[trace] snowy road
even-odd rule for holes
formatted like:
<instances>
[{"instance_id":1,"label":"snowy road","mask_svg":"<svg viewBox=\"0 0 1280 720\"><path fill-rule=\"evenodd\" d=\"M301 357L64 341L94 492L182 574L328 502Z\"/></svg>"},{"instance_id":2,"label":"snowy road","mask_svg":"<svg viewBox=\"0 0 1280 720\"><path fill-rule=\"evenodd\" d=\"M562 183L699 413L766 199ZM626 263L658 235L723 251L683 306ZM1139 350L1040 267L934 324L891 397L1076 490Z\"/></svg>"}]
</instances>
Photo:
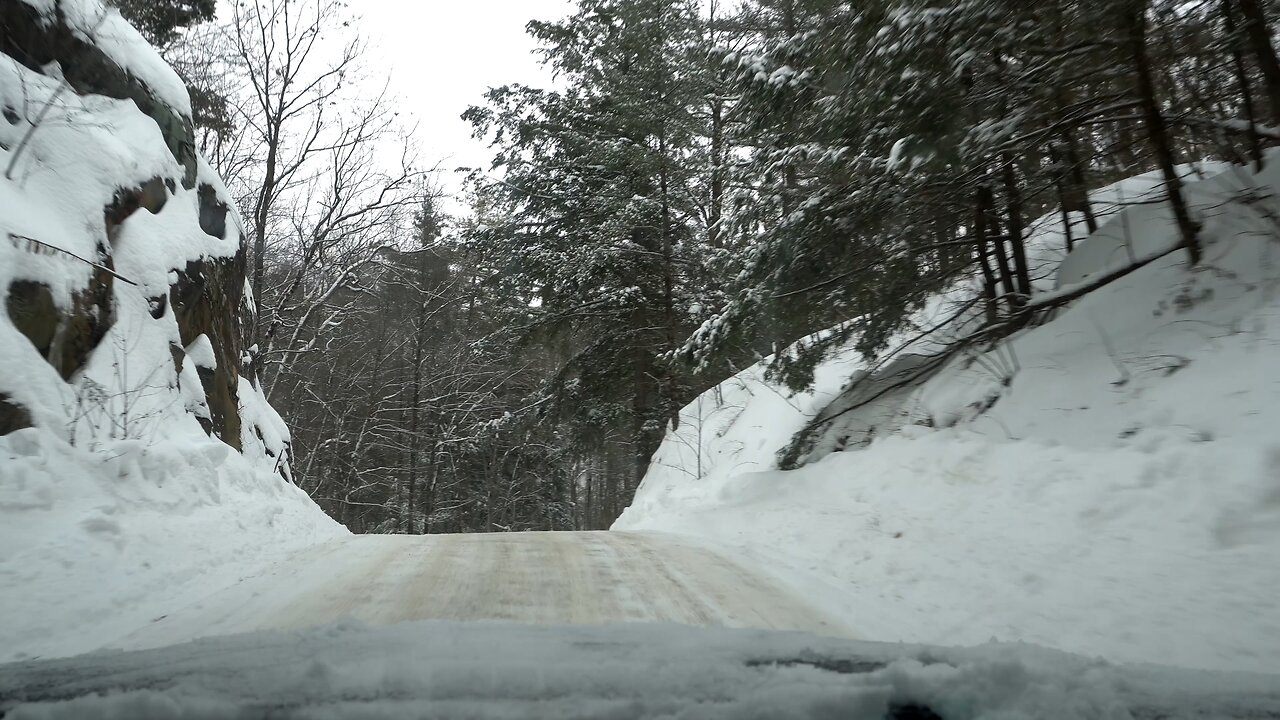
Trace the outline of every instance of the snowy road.
<instances>
[{"instance_id":1,"label":"snowy road","mask_svg":"<svg viewBox=\"0 0 1280 720\"><path fill-rule=\"evenodd\" d=\"M857 720L1146 717L1177 718L1280 718L1280 697L1274 677L1202 673L1150 667L1129 668L1016 643L963 649L866 642L777 629L835 635L849 632L767 579L689 540L661 534L600 532L429 536L356 536L322 544L156 621L113 644L134 650L0 664L0 717L54 720L108 717L166 720L173 717L266 718L599 718L800 718ZM673 623L757 628L688 627Z\"/></svg>"},{"instance_id":2,"label":"snowy road","mask_svg":"<svg viewBox=\"0 0 1280 720\"><path fill-rule=\"evenodd\" d=\"M131 649L158 647L203 637L263 630L286 630L326 624L348 616L373 625L415 620L505 620L542 624L598 624L640 621L670 622L693 625L796 630L851 638L851 631L772 581L692 542L666 535L606 532L561 532L410 536L365 535L322 545L211 596L196 605L177 610L111 645Z\"/></svg>"}]
</instances>

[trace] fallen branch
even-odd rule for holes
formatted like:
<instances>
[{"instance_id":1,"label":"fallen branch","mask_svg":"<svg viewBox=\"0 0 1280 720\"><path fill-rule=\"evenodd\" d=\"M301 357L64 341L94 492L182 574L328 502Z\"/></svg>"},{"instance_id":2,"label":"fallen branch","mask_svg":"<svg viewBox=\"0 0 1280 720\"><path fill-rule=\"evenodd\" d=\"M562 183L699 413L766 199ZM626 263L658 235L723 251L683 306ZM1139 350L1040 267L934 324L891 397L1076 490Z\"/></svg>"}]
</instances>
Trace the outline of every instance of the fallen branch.
<instances>
[{"instance_id":1,"label":"fallen branch","mask_svg":"<svg viewBox=\"0 0 1280 720\"><path fill-rule=\"evenodd\" d=\"M9 233L9 238L15 247L21 248L20 243L22 241L35 244L47 249L62 253L81 261L97 269L107 273L115 278L131 285L138 286L138 283L129 279L107 267L89 260L69 251L27 236Z\"/></svg>"},{"instance_id":2,"label":"fallen branch","mask_svg":"<svg viewBox=\"0 0 1280 720\"><path fill-rule=\"evenodd\" d=\"M1019 314L1023 314L1054 307L1064 304L1096 290L1148 265L1157 260L1183 249L1183 245L1177 245L1152 256L1117 269L1100 276L1094 280L1072 288L1064 292L1058 293L1052 293L1034 299L1022 308Z\"/></svg>"}]
</instances>

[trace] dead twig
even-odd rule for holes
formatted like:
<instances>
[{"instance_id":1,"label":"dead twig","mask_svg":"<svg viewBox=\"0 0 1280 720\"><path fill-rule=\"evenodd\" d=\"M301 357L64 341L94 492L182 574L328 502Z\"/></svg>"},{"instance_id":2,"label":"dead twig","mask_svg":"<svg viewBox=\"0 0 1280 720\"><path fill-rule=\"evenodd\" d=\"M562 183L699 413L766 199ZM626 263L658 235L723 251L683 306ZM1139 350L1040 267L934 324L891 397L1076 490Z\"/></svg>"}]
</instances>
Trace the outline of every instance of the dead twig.
<instances>
[{"instance_id":1,"label":"dead twig","mask_svg":"<svg viewBox=\"0 0 1280 720\"><path fill-rule=\"evenodd\" d=\"M113 277L131 285L138 286L138 283L101 264L89 260L69 251L31 237L8 232L9 239L15 246L21 249L21 241L35 244L46 249L62 253L87 264L97 269L107 273Z\"/></svg>"}]
</instances>

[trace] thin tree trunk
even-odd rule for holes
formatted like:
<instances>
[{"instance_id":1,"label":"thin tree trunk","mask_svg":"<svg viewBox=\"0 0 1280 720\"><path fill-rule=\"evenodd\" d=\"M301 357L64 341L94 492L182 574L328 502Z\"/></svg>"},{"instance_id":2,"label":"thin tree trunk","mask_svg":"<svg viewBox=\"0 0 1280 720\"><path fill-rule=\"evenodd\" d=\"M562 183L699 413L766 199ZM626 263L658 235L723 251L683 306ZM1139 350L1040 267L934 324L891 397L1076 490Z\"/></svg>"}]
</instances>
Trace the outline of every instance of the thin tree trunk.
<instances>
[{"instance_id":1,"label":"thin tree trunk","mask_svg":"<svg viewBox=\"0 0 1280 720\"><path fill-rule=\"evenodd\" d=\"M1280 64L1272 42L1271 29L1261 3L1257 0L1237 0L1244 19L1244 27L1256 61L1262 73L1271 107L1271 123L1280 127Z\"/></svg>"},{"instance_id":2,"label":"thin tree trunk","mask_svg":"<svg viewBox=\"0 0 1280 720\"><path fill-rule=\"evenodd\" d=\"M585 498L585 504L583 516L583 529L594 529L593 517L594 507L594 493L593 491L594 477L594 472L589 472L586 477ZM594 461L591 468L594 470Z\"/></svg>"},{"instance_id":3,"label":"thin tree trunk","mask_svg":"<svg viewBox=\"0 0 1280 720\"><path fill-rule=\"evenodd\" d=\"M713 94L709 104L710 114L710 173L707 224L708 244L714 248L723 248L722 236L723 204L725 177L724 126L723 110L724 102L721 96L721 82L723 70L717 66L711 70L717 81L713 86ZM710 0L708 26L709 30L708 47L718 47L715 29L718 5L716 0Z\"/></svg>"},{"instance_id":4,"label":"thin tree trunk","mask_svg":"<svg viewBox=\"0 0 1280 720\"><path fill-rule=\"evenodd\" d=\"M708 244L714 248L722 248L724 244L723 239L723 208L725 164L723 118L723 102L717 97L712 101L711 114L711 144L710 151L712 159L710 178L708 221Z\"/></svg>"},{"instance_id":5,"label":"thin tree trunk","mask_svg":"<svg viewBox=\"0 0 1280 720\"><path fill-rule=\"evenodd\" d=\"M1050 144L1049 149L1050 162L1057 167L1054 182L1059 202L1059 207L1064 229L1065 248L1068 253L1072 251L1074 243L1070 215L1070 204L1067 197L1066 187L1069 181L1065 179L1070 170L1063 163L1056 147Z\"/></svg>"},{"instance_id":6,"label":"thin tree trunk","mask_svg":"<svg viewBox=\"0 0 1280 720\"><path fill-rule=\"evenodd\" d=\"M984 294L986 298L986 315L988 324L994 324L998 318L998 310L996 296L996 280L990 264L986 223L987 210L984 204L985 197L980 187L976 195L975 202L974 231L976 239L975 247L983 277L984 286Z\"/></svg>"},{"instance_id":7,"label":"thin tree trunk","mask_svg":"<svg viewBox=\"0 0 1280 720\"><path fill-rule=\"evenodd\" d=\"M999 270L999 280L1003 290L1003 295L1012 305L1012 299L1016 294L1013 275L1001 235L1001 229L994 210L994 196L989 186L983 185L978 189L980 206L985 218L984 225L992 246Z\"/></svg>"},{"instance_id":8,"label":"thin tree trunk","mask_svg":"<svg viewBox=\"0 0 1280 720\"><path fill-rule=\"evenodd\" d=\"M1008 154L1003 157L1003 181L1006 199L1007 219L1006 225L1016 276L1019 294L1011 299L1011 303L1016 307L1023 305L1031 296L1031 285L1023 235L1022 200L1013 159Z\"/></svg>"},{"instance_id":9,"label":"thin tree trunk","mask_svg":"<svg viewBox=\"0 0 1280 720\"><path fill-rule=\"evenodd\" d=\"M570 530L580 530L578 500L578 478L574 475L570 475L569 480L569 494L570 506L569 508Z\"/></svg>"},{"instance_id":10,"label":"thin tree trunk","mask_svg":"<svg viewBox=\"0 0 1280 720\"><path fill-rule=\"evenodd\" d=\"M1092 234L1098 230L1098 223L1091 207L1084 164L1081 159L1076 135L1071 128L1065 126L1061 132L1063 159L1066 165L1061 181L1064 185L1060 194L1063 198L1064 209L1069 212L1081 212L1084 216L1088 233ZM1064 91L1060 89L1054 93L1060 119L1064 119L1067 99Z\"/></svg>"},{"instance_id":11,"label":"thin tree trunk","mask_svg":"<svg viewBox=\"0 0 1280 720\"><path fill-rule=\"evenodd\" d=\"M1180 178L1176 172L1176 159L1156 93L1146 47L1146 0L1130 1L1130 5L1122 15L1126 28L1130 54L1145 121L1148 139L1153 149L1165 182L1167 196L1176 221L1181 240L1181 246L1186 249L1190 263L1194 266L1200 262L1202 252L1198 238L1198 229L1186 205Z\"/></svg>"},{"instance_id":12,"label":"thin tree trunk","mask_svg":"<svg viewBox=\"0 0 1280 720\"><path fill-rule=\"evenodd\" d=\"M275 189L279 140L279 129L272 119L273 128L268 138L264 174L255 209L253 284L255 319L252 331L251 345L258 346L260 352L265 332L264 323L265 319L262 312L265 290L264 284L265 268L264 262L267 227L274 198ZM258 363L254 362L253 366L257 377Z\"/></svg>"},{"instance_id":13,"label":"thin tree trunk","mask_svg":"<svg viewBox=\"0 0 1280 720\"><path fill-rule=\"evenodd\" d=\"M795 206L795 198L798 185L798 176L793 163L787 162L784 167L782 205L784 216L790 213ZM797 32L797 23L795 9L795 0L786 0L783 9L784 27L787 37L793 37ZM794 121L789 113L784 122L783 139L787 142L791 142L795 135Z\"/></svg>"},{"instance_id":14,"label":"thin tree trunk","mask_svg":"<svg viewBox=\"0 0 1280 720\"><path fill-rule=\"evenodd\" d=\"M1233 69L1239 88L1245 119L1249 126L1247 134L1251 155L1256 171L1261 172L1264 162L1261 144L1257 131L1257 117L1253 102L1252 90L1243 57L1231 0L1221 0L1220 8L1224 24L1224 29L1230 39Z\"/></svg>"},{"instance_id":15,"label":"thin tree trunk","mask_svg":"<svg viewBox=\"0 0 1280 720\"><path fill-rule=\"evenodd\" d=\"M1078 144L1073 133L1069 131L1064 131L1064 148L1072 182L1073 210L1078 209L1084 216L1089 235L1096 232L1099 226L1095 215L1092 210L1084 167L1079 155Z\"/></svg>"},{"instance_id":16,"label":"thin tree trunk","mask_svg":"<svg viewBox=\"0 0 1280 720\"><path fill-rule=\"evenodd\" d=\"M409 430L409 471L408 534L417 533L414 520L415 504L418 482L419 440L419 413L422 367L422 351L423 339L422 326L424 319L421 311L415 329L414 365L412 370Z\"/></svg>"},{"instance_id":17,"label":"thin tree trunk","mask_svg":"<svg viewBox=\"0 0 1280 720\"><path fill-rule=\"evenodd\" d=\"M1067 109L1070 98L1069 91L1061 85L1056 85L1052 94L1057 116L1062 128L1060 133L1063 156L1066 166L1060 177L1059 193L1064 213L1081 212L1084 216L1088 233L1096 232L1098 225L1090 204L1084 164L1081 159L1075 128L1067 124ZM1055 25L1059 30L1058 39L1060 43L1067 28L1060 12L1054 14ZM1068 249L1072 243L1071 233L1069 224L1063 223L1067 230Z\"/></svg>"},{"instance_id":18,"label":"thin tree trunk","mask_svg":"<svg viewBox=\"0 0 1280 720\"><path fill-rule=\"evenodd\" d=\"M435 495L438 480L440 464L437 459L439 441L433 437L430 454L428 480L424 488L422 504L423 516L422 533L427 534L431 532L430 521L434 511Z\"/></svg>"}]
</instances>

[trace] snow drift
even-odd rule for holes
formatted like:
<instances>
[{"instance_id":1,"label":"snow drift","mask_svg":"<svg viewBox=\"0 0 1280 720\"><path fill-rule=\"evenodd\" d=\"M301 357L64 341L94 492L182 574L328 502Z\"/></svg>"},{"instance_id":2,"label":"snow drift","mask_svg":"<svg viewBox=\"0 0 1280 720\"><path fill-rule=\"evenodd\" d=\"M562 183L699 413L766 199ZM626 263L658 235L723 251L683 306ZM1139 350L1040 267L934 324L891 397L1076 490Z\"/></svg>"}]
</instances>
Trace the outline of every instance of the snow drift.
<instances>
[{"instance_id":1,"label":"snow drift","mask_svg":"<svg viewBox=\"0 0 1280 720\"><path fill-rule=\"evenodd\" d=\"M182 596L184 582L198 575L230 575L229 562L249 569L256 559L338 531L289 480L288 431L244 371L243 321L252 312L245 282L246 251L241 223L220 179L195 153L189 99L179 78L122 18L95 1L0 0L0 253L0 290L6 299L0 323L0 658L88 650L166 601Z\"/></svg>"},{"instance_id":2,"label":"snow drift","mask_svg":"<svg viewBox=\"0 0 1280 720\"><path fill-rule=\"evenodd\" d=\"M1216 165L1212 176L1188 184L1188 198L1203 226L1206 262L1189 269L1163 202L1152 202L1150 176L1115 185L1099 195L1130 202L1060 263L1052 255L1062 233L1054 212L1042 220L1032 251L1049 269L1039 284L1042 300L1133 261L1151 260L1145 267L1075 301L1045 323L941 362L936 370L862 405L969 328L964 317L945 331L902 333L895 352L873 364L847 351L818 368L816 389L794 396L766 381L761 365L746 370L684 408L678 430L669 432L632 504L613 527L695 534L767 565L869 639L949 644L1020 640L1111 659L1280 673L1280 445L1275 432L1280 419L1280 204L1280 155L1262 174ZM977 290L966 283L929 303L915 318L918 329L931 328ZM780 472L780 457L799 468Z\"/></svg>"}]
</instances>

